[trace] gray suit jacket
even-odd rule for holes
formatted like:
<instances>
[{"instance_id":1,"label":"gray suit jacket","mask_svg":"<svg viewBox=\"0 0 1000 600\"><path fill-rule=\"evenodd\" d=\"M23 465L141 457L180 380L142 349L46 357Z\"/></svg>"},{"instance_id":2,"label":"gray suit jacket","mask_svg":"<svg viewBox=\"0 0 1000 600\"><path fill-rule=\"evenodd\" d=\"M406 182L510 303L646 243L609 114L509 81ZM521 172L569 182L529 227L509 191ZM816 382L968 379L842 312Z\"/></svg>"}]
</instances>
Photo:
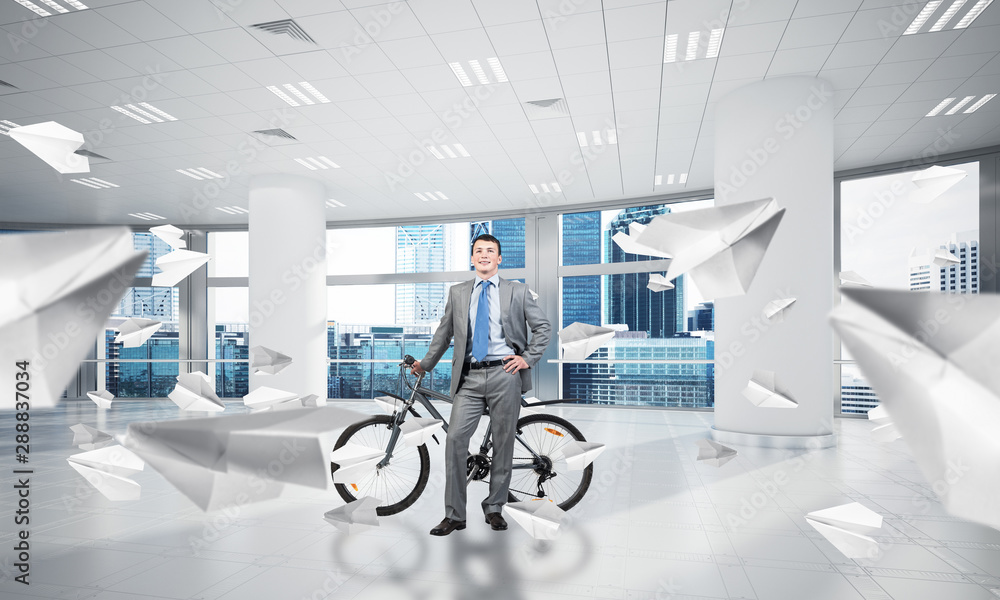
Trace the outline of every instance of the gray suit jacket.
<instances>
[{"instance_id":1,"label":"gray suit jacket","mask_svg":"<svg viewBox=\"0 0 1000 600\"><path fill-rule=\"evenodd\" d=\"M500 278L498 288L501 304L502 326L506 343L532 367L538 362L548 345L551 335L551 326L543 311L533 299L526 284ZM466 356L471 296L477 278L451 287L449 293L444 314L424 358L420 360L421 366L428 371L434 368L447 349L452 338L454 338L454 352L450 396L455 397L461 378L463 364ZM531 375L529 370L520 371L522 393L531 390ZM528 339L529 327L531 332L530 343Z\"/></svg>"}]
</instances>

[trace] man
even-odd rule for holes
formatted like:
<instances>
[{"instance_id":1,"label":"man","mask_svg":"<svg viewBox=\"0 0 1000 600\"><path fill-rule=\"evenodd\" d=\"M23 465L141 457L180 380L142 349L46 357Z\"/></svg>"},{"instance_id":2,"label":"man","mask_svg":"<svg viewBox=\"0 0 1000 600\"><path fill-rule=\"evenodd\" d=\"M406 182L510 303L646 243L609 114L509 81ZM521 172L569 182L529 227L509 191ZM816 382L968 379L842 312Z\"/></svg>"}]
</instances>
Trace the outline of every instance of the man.
<instances>
[{"instance_id":1,"label":"man","mask_svg":"<svg viewBox=\"0 0 1000 600\"><path fill-rule=\"evenodd\" d=\"M429 533L440 536L466 528L467 460L470 440L487 405L491 416L493 449L489 495L482 503L487 522L494 531L508 529L500 510L508 497L516 424L520 408L521 394L531 389L530 367L537 363L547 347L551 333L550 323L532 297L527 285L498 278L498 271L502 260L500 240L490 235L480 235L473 241L471 262L476 271L477 279L453 286L449 291L445 312L424 358L414 362L410 373L419 374L434 368L454 338L451 387L453 405L446 445L445 519Z\"/></svg>"}]
</instances>

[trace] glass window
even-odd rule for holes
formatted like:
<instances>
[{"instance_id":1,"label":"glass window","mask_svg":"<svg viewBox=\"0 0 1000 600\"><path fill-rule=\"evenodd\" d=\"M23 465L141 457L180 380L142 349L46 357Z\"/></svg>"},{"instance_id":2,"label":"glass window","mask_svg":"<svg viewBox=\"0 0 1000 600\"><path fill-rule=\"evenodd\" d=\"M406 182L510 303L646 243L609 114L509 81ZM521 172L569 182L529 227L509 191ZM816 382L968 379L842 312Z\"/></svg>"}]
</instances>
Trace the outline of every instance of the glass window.
<instances>
[{"instance_id":1,"label":"glass window","mask_svg":"<svg viewBox=\"0 0 1000 600\"><path fill-rule=\"evenodd\" d=\"M212 259L208 263L208 277L247 277L249 273L248 265L249 261L249 232L243 231L241 232L212 232L208 234L208 252Z\"/></svg>"},{"instance_id":2,"label":"glass window","mask_svg":"<svg viewBox=\"0 0 1000 600\"><path fill-rule=\"evenodd\" d=\"M214 349L214 357L224 362L210 363L210 369L214 367L214 373L216 392L220 398L240 398L249 393L249 295L247 287L213 287L208 290L209 323Z\"/></svg>"}]
</instances>

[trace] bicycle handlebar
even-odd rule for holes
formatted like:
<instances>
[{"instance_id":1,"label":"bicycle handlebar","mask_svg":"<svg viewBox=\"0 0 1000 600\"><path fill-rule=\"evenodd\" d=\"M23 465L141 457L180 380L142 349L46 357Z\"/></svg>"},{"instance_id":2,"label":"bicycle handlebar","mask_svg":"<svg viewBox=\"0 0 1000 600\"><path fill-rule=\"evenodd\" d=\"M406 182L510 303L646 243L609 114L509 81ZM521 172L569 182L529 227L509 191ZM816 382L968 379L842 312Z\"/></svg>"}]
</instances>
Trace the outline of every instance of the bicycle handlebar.
<instances>
[{"instance_id":1,"label":"bicycle handlebar","mask_svg":"<svg viewBox=\"0 0 1000 600\"><path fill-rule=\"evenodd\" d=\"M413 363L417 361L416 360L413 356L409 355L405 355L403 359L403 363L407 366L411 366L412 368Z\"/></svg>"}]
</instances>

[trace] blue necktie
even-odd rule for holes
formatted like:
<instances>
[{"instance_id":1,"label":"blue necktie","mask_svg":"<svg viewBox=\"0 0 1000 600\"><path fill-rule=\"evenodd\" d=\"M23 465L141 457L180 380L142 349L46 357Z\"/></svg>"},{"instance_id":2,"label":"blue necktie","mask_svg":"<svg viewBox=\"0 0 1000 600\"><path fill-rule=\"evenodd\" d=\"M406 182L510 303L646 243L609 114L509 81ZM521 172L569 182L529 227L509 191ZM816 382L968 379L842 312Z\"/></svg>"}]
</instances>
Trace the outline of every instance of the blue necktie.
<instances>
[{"instance_id":1,"label":"blue necktie","mask_svg":"<svg viewBox=\"0 0 1000 600\"><path fill-rule=\"evenodd\" d=\"M486 357L488 353L489 321L489 302L488 293L491 282L488 280L481 281L481 289L479 297L473 336L472 357L478 361L483 361Z\"/></svg>"}]
</instances>

